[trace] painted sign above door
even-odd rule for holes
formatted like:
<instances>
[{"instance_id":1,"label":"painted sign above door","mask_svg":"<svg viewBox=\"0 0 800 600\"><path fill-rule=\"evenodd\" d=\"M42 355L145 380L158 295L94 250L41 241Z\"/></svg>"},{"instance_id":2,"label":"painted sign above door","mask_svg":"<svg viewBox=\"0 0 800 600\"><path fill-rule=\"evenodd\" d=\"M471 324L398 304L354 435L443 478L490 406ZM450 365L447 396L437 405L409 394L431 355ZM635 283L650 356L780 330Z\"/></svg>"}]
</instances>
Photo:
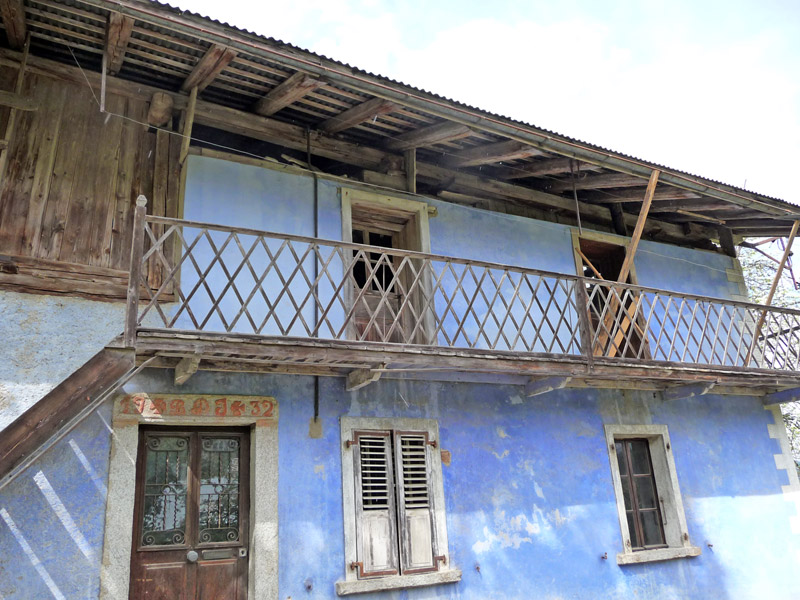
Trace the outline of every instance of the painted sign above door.
<instances>
[{"instance_id":1,"label":"painted sign above door","mask_svg":"<svg viewBox=\"0 0 800 600\"><path fill-rule=\"evenodd\" d=\"M138 393L119 397L115 402L114 413L114 420L125 420L129 418L133 420L150 422L179 421L223 422L232 424L244 420L258 424L276 420L278 415L278 406L275 398L262 396L236 396L165 394L152 394Z\"/></svg>"}]
</instances>

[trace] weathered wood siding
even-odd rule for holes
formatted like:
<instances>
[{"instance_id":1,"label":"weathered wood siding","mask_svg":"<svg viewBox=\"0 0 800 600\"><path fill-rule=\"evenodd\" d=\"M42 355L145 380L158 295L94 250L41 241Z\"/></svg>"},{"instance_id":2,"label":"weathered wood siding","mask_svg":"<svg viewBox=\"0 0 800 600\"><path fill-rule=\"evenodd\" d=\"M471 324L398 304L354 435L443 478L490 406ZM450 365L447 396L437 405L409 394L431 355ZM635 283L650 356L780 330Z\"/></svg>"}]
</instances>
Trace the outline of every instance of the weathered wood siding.
<instances>
[{"instance_id":1,"label":"weathered wood siding","mask_svg":"<svg viewBox=\"0 0 800 600\"><path fill-rule=\"evenodd\" d=\"M178 217L179 177L178 166L179 138L141 125L146 119L148 104L145 100L109 93L106 100L107 114L101 113L89 87L39 74L26 74L23 94L39 101L41 109L31 112L18 112L7 150L9 154L0 185L0 253L4 268L0 270L0 286L33 291L69 292L63 281L48 275L54 262L72 265L70 272L79 279L91 276L92 281L109 277L110 288L102 293L102 286L83 295L122 297L125 289L117 285L119 276L124 278L129 263L134 203L140 193L148 198L148 214ZM16 68L0 68L0 87L10 90L16 77ZM0 133L5 132L9 109L0 109Z\"/></svg>"}]
</instances>

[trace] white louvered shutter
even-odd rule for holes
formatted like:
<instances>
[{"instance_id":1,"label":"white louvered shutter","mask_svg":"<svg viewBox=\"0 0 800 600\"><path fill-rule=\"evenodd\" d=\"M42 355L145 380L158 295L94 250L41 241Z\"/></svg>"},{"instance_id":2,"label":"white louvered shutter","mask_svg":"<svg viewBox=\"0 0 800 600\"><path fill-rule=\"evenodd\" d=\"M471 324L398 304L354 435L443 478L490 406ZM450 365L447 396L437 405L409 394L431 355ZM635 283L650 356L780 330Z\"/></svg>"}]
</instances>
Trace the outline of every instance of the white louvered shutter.
<instances>
[{"instance_id":1,"label":"white louvered shutter","mask_svg":"<svg viewBox=\"0 0 800 600\"><path fill-rule=\"evenodd\" d=\"M404 574L437 570L435 529L430 476L430 461L427 435L420 433L396 432L395 437L395 449L397 484L397 491L401 569Z\"/></svg>"},{"instance_id":2,"label":"white louvered shutter","mask_svg":"<svg viewBox=\"0 0 800 600\"><path fill-rule=\"evenodd\" d=\"M398 574L398 559L391 446L391 432L377 432L359 433L357 450L354 454L356 481L355 481L357 556L362 565L359 574L360 579Z\"/></svg>"}]
</instances>

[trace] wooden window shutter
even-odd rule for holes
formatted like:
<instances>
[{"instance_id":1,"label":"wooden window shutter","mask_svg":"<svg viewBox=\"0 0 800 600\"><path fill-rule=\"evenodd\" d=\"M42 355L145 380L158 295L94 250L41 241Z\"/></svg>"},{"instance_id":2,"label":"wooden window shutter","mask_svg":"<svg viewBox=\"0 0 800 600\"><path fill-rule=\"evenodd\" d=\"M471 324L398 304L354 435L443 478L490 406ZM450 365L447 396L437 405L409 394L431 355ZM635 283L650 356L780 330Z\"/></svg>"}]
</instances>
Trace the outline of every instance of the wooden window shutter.
<instances>
[{"instance_id":1,"label":"wooden window shutter","mask_svg":"<svg viewBox=\"0 0 800 600\"><path fill-rule=\"evenodd\" d=\"M436 546L434 516L431 487L431 462L428 455L430 447L427 432L395 432L395 451L397 482L397 490L401 569L404 574L437 571L439 562L443 557L436 557Z\"/></svg>"},{"instance_id":2,"label":"wooden window shutter","mask_svg":"<svg viewBox=\"0 0 800 600\"><path fill-rule=\"evenodd\" d=\"M356 517L357 561L353 567L357 569L359 578L379 577L398 574L398 549L395 516L394 481L392 465L391 432L356 432L355 437L357 444L354 454Z\"/></svg>"}]
</instances>

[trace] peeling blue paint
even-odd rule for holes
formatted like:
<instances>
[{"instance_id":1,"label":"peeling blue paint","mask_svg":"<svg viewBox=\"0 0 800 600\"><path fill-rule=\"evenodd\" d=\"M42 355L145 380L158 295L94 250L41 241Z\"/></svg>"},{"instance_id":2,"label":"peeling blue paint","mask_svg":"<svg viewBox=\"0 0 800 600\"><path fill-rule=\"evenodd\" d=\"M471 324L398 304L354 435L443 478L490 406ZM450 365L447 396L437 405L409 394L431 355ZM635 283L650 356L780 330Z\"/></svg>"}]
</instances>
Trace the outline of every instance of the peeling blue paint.
<instances>
[{"instance_id":1,"label":"peeling blue paint","mask_svg":"<svg viewBox=\"0 0 800 600\"><path fill-rule=\"evenodd\" d=\"M354 393L345 392L342 378L320 379L321 439L308 437L308 423L313 414L313 377L199 373L178 389L172 387L170 371L149 371L127 387L129 391L275 395L280 405L279 432L279 598L335 598L333 583L344 575L339 416L421 417L438 419L442 448L452 453L452 463L443 469L451 561L464 572L461 583L411 591L369 595L365 598L723 598L797 598L800 586L792 572L800 542L787 526L793 510L780 491L787 482L772 458L780 449L766 431L770 416L755 398L706 396L664 404L651 393L626 393L626 404L647 411L653 423L668 425L692 542L704 550L699 558L621 567L614 563L621 541L603 429L613 412L602 408L620 399L615 390L562 390L518 402L519 386L382 380ZM0 505L10 513L65 598L96 598L99 562L89 564L32 479L35 472L43 471L98 557L102 545L104 499L66 440L0 495ZM4 523L0 523L0 593L6 599L52 596ZM99 474L107 472L108 434L98 416L92 416L72 437Z\"/></svg>"}]
</instances>

